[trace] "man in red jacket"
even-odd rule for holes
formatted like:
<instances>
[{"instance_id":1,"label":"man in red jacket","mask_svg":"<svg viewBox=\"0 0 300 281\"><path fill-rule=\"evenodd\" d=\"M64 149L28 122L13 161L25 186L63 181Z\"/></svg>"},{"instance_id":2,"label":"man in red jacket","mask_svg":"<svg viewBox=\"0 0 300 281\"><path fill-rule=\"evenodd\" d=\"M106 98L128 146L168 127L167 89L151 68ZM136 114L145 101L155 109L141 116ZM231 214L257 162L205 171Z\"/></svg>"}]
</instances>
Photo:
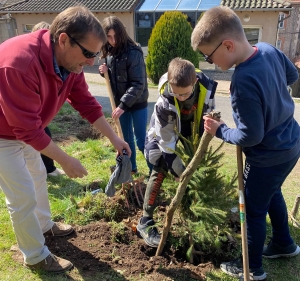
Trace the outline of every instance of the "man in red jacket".
<instances>
[{"instance_id":1,"label":"man in red jacket","mask_svg":"<svg viewBox=\"0 0 300 281\"><path fill-rule=\"evenodd\" d=\"M106 36L97 18L85 7L79 6L69 8L56 16L49 31L41 30L32 33L11 38L0 45L1 60L0 67L0 185L6 197L7 204L20 251L24 254L24 264L30 268L37 269L43 269L50 272L63 272L73 267L72 262L53 256L45 244L44 234L58 236L69 235L74 229L70 226L65 224L52 222L51 217L46 181L46 171L40 156L41 153L53 159L60 164L68 177L74 178L86 176L87 172L78 160L68 155L58 147L43 130L49 124L66 100L85 118L105 135L120 153L125 149L130 152L129 146L115 134L107 122L102 112L102 108L88 90L82 70L84 65L92 65L102 46L106 41Z\"/></svg>"}]
</instances>

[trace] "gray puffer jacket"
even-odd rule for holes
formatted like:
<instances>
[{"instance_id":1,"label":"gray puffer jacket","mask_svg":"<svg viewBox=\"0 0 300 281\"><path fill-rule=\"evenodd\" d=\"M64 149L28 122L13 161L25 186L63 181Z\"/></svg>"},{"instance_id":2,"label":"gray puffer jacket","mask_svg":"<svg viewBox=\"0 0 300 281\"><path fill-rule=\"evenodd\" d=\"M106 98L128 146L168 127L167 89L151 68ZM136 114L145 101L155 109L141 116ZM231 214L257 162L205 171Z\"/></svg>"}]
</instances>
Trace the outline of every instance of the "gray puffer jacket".
<instances>
[{"instance_id":1,"label":"gray puffer jacket","mask_svg":"<svg viewBox=\"0 0 300 281\"><path fill-rule=\"evenodd\" d=\"M116 105L117 106L126 111L130 111L142 109L147 107L147 102L149 94L148 90L146 70L142 49L138 46L129 46L126 51L117 56L109 56L105 59L108 69L109 76L111 83L111 87L113 92Z\"/></svg>"}]
</instances>

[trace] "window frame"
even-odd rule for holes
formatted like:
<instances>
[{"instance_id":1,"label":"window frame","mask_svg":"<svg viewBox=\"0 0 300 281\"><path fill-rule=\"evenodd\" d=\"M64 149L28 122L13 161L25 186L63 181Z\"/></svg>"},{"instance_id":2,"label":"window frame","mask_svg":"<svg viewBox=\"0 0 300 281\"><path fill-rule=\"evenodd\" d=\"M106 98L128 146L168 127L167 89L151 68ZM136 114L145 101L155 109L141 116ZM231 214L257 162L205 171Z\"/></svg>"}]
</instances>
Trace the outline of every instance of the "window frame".
<instances>
[{"instance_id":1,"label":"window frame","mask_svg":"<svg viewBox=\"0 0 300 281\"><path fill-rule=\"evenodd\" d=\"M285 25L284 27L285 18L285 14L281 12L279 13L278 24L278 29L284 29Z\"/></svg>"},{"instance_id":2,"label":"window frame","mask_svg":"<svg viewBox=\"0 0 300 281\"><path fill-rule=\"evenodd\" d=\"M35 25L36 24L23 24L23 30L25 33L29 33L33 31L32 30ZM30 28L26 28L29 27L30 26Z\"/></svg>"}]
</instances>

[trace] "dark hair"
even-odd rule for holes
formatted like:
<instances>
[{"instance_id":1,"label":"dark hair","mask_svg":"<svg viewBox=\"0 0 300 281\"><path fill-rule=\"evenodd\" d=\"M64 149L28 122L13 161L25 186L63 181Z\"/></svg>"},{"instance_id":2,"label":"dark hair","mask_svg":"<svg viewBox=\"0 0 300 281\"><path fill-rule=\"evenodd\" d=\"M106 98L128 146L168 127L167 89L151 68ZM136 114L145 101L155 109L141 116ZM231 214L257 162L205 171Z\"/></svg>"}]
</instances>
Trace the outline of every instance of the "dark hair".
<instances>
[{"instance_id":1,"label":"dark hair","mask_svg":"<svg viewBox=\"0 0 300 281\"><path fill-rule=\"evenodd\" d=\"M102 49L102 58L104 58L108 56L109 55L116 56L126 50L128 46L133 46L137 45L129 36L126 31L125 27L118 17L114 16L110 16L105 18L102 22L102 26L107 36L108 33L111 29L115 31L116 37L116 46L112 47L107 40L106 44L103 44Z\"/></svg>"},{"instance_id":2,"label":"dark hair","mask_svg":"<svg viewBox=\"0 0 300 281\"><path fill-rule=\"evenodd\" d=\"M70 7L58 14L53 21L50 27L51 40L56 44L61 33L66 33L78 41L83 41L86 39L87 35L92 34L97 38L104 44L106 43L106 36L100 22L86 7L80 5L78 6Z\"/></svg>"},{"instance_id":3,"label":"dark hair","mask_svg":"<svg viewBox=\"0 0 300 281\"><path fill-rule=\"evenodd\" d=\"M187 87L195 84L196 78L196 74L195 67L190 61L177 57L172 60L169 64L168 69L168 82L172 85L174 85L178 87Z\"/></svg>"}]
</instances>

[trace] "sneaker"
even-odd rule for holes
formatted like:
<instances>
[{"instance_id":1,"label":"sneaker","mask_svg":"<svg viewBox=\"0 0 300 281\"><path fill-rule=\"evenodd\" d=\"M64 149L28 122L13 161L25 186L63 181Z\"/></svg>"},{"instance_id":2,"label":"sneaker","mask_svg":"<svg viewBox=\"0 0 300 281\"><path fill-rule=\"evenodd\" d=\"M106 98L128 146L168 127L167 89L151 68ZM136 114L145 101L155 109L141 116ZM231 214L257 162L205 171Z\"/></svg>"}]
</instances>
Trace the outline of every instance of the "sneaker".
<instances>
[{"instance_id":1,"label":"sneaker","mask_svg":"<svg viewBox=\"0 0 300 281\"><path fill-rule=\"evenodd\" d=\"M49 235L61 237L59 236L66 236L73 232L74 230L71 225L64 224L59 222L55 222L51 229L44 233L45 236Z\"/></svg>"},{"instance_id":2,"label":"sneaker","mask_svg":"<svg viewBox=\"0 0 300 281\"><path fill-rule=\"evenodd\" d=\"M65 175L65 172L61 169L56 168L53 172L46 174L49 176L56 176Z\"/></svg>"},{"instance_id":3,"label":"sneaker","mask_svg":"<svg viewBox=\"0 0 300 281\"><path fill-rule=\"evenodd\" d=\"M282 247L276 244L271 240L270 241L267 246L264 246L262 256L266 258L271 258L288 257L292 257L298 255L300 252L300 247L294 243L288 246L284 247Z\"/></svg>"},{"instance_id":4,"label":"sneaker","mask_svg":"<svg viewBox=\"0 0 300 281\"><path fill-rule=\"evenodd\" d=\"M69 261L58 257L52 254L49 254L45 259L38 263L33 265L31 265L24 263L24 267L25 266L33 270L44 270L48 272L55 273L62 273L69 270L73 267L73 264Z\"/></svg>"},{"instance_id":5,"label":"sneaker","mask_svg":"<svg viewBox=\"0 0 300 281\"><path fill-rule=\"evenodd\" d=\"M220 268L222 271L229 275L243 280L243 266L241 258L228 262L221 263ZM267 276L262 267L258 268L251 268L249 269L250 273L250 280L265 280Z\"/></svg>"},{"instance_id":6,"label":"sneaker","mask_svg":"<svg viewBox=\"0 0 300 281\"><path fill-rule=\"evenodd\" d=\"M141 224L141 218L136 228L138 233L139 233L144 240L146 244L152 247L158 247L158 246L160 242L160 238L161 238L157 229L154 225L155 225L154 221L152 219L148 221L144 224Z\"/></svg>"}]
</instances>

